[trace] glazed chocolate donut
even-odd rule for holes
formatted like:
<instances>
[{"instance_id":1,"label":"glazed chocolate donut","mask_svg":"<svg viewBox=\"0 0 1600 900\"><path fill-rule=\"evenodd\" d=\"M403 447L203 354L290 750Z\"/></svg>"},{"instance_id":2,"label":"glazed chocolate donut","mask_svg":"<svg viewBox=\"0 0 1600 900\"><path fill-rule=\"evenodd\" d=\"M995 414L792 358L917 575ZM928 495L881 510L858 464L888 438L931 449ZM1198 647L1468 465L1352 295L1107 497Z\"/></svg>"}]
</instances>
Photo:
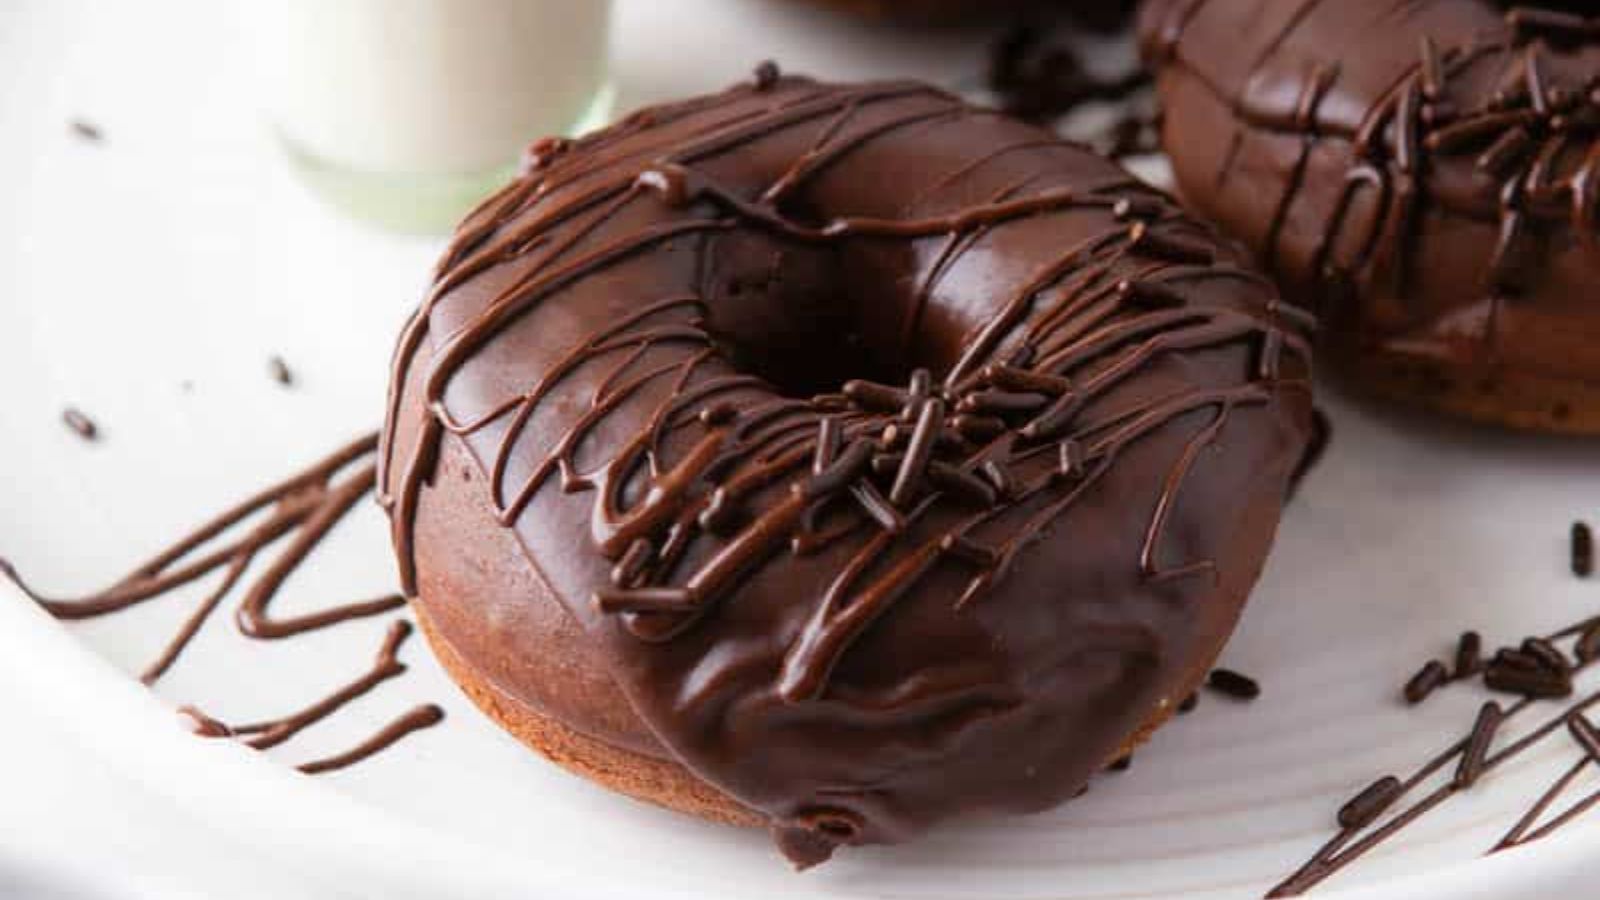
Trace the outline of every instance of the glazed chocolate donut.
<instances>
[{"instance_id":1,"label":"glazed chocolate donut","mask_svg":"<svg viewBox=\"0 0 1600 900\"><path fill-rule=\"evenodd\" d=\"M1166 114L1164 134L1183 196L1195 208L1247 243L1289 290L1319 303L1329 355L1343 374L1381 394L1486 421L1553 431L1600 433L1600 139L1600 19L1483 0L1272 0L1248 4L1226 0L1154 0L1144 10L1141 28L1145 56L1155 69Z\"/></svg>"},{"instance_id":2,"label":"glazed chocolate donut","mask_svg":"<svg viewBox=\"0 0 1600 900\"><path fill-rule=\"evenodd\" d=\"M765 68L727 92L642 111L585 139L535 144L522 175L465 220L397 350L380 482L407 591L445 667L499 723L558 762L629 795L720 820L768 826L797 865L821 861L838 845L900 841L936 822L972 812L1040 810L1066 798L1171 712L1214 662L1265 559L1291 474L1312 429L1304 316L1162 195L1076 145L918 83L822 84Z\"/></svg>"}]
</instances>

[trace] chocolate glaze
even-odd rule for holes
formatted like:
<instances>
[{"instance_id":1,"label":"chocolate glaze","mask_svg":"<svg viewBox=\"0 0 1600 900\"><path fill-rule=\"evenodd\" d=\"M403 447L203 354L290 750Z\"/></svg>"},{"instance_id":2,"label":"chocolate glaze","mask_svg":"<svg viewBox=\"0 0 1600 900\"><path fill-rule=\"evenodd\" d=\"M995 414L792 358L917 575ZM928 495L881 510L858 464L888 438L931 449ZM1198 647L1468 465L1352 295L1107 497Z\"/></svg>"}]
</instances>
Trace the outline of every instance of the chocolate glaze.
<instances>
[{"instance_id":1,"label":"chocolate glaze","mask_svg":"<svg viewBox=\"0 0 1600 900\"><path fill-rule=\"evenodd\" d=\"M523 174L466 219L398 347L379 479L407 592L416 590L419 561L460 554L491 538L465 526L416 542L413 529L424 497L473 497L516 537L526 559L477 562L509 572L531 566L586 638L555 649L510 627L500 596L421 596L425 608L481 608L486 628L447 637L469 657L594 653L664 754L771 821L779 845L800 865L824 860L837 845L899 841L938 821L975 812L1038 810L1072 796L1141 724L1166 715L1215 657L1257 575L1311 427L1305 317L1163 196L1080 147L917 83L830 85L770 74L725 92L644 111L580 140L536 143ZM538 691L508 678L495 687L516 698Z\"/></svg>"},{"instance_id":2,"label":"chocolate glaze","mask_svg":"<svg viewBox=\"0 0 1600 900\"><path fill-rule=\"evenodd\" d=\"M207 592L157 656L141 673L140 681L150 686L169 670L227 597L239 595L234 619L241 632L255 639L281 639L352 620L381 615L402 608L405 599L395 594L330 607L283 620L269 615L269 606L285 580L300 568L329 532L374 490L377 434L368 433L298 473L229 508L102 590L76 598L49 598L31 587L8 560L0 559L0 574L54 617L65 620L93 619L163 598L206 577L221 573L216 587ZM274 747L406 670L397 653L412 630L409 622L392 622L370 670L306 708L277 719L230 726L187 704L177 711L191 732L204 737L237 737L256 750ZM435 723L444 715L434 706L419 707L345 754L301 765L302 772L319 772L341 768L381 750L412 731ZM282 552L251 579L244 578L260 555L283 543Z\"/></svg>"},{"instance_id":3,"label":"chocolate glaze","mask_svg":"<svg viewBox=\"0 0 1600 900\"><path fill-rule=\"evenodd\" d=\"M1143 53L1156 70L1166 113L1165 135L1179 184L1189 203L1248 244L1292 292L1317 301L1339 354L1376 350L1432 369L1480 373L1485 380L1508 370L1567 383L1600 383L1600 307L1593 302L1600 271L1600 20L1479 0L1273 0L1248 5L1230 0L1152 0L1142 12Z\"/></svg>"}]
</instances>

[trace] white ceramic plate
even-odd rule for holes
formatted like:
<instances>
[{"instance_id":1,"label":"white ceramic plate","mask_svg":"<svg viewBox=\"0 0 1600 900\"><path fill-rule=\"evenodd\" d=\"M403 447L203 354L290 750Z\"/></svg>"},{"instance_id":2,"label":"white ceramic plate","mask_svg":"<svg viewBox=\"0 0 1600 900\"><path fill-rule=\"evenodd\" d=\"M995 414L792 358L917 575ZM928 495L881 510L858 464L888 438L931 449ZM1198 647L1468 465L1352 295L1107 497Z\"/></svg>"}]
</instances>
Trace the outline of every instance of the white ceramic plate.
<instances>
[{"instance_id":1,"label":"white ceramic plate","mask_svg":"<svg viewBox=\"0 0 1600 900\"><path fill-rule=\"evenodd\" d=\"M172 723L171 705L193 701L233 721L287 710L364 668L384 624L364 621L277 645L244 641L226 627L210 628L152 695L130 680L191 602L172 597L130 614L65 628L0 588L0 676L102 755L108 765L335 895L438 897L676 895L938 898L1256 897L1329 836L1338 803L1378 774L1407 771L1465 727L1482 695L1458 688L1414 711L1396 701L1397 685L1426 655L1446 652L1461 627L1478 627L1493 645L1600 611L1600 586L1565 574L1567 524L1600 508L1600 468L1592 444L1505 436L1329 401L1338 440L1287 516L1270 568L1225 662L1262 678L1266 694L1250 706L1213 698L1159 734L1129 773L1101 778L1087 798L1044 816L951 826L910 847L852 852L812 873L792 875L759 834L730 831L643 807L568 776L503 737L455 693L418 640L404 650L413 671L268 755L190 737ZM94 588L216 509L377 423L391 337L421 289L438 242L373 235L328 213L295 184L260 131L222 4L160 0L136 4L12 2L0 9L0 503L0 548L45 589ZM617 68L625 103L720 87L767 55L839 77L917 73L951 82L977 69L981 41L864 31L770 1L622 3ZM1581 822L1553 839L1482 861L1479 857L1576 750L1558 739L1487 779L1319 891L1389 897L1532 897L1592 877L1600 866L1600 824ZM393 575L377 513L369 510L331 544L284 598L286 611L385 588ZM450 717L362 766L313 780L287 765L348 746L411 704L440 701ZM105 434L94 446L75 439L56 419L66 403L93 413ZM264 366L280 352L300 377L292 391L272 383ZM80 115L104 127L102 145L72 139L65 122Z\"/></svg>"}]
</instances>

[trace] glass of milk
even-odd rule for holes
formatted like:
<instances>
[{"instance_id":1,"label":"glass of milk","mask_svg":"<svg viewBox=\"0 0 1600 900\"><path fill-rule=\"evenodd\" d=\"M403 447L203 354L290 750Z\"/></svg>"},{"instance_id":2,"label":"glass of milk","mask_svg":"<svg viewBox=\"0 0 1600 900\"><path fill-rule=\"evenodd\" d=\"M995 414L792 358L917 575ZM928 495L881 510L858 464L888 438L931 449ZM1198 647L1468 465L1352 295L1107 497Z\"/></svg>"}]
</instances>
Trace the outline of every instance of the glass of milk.
<instances>
[{"instance_id":1,"label":"glass of milk","mask_svg":"<svg viewBox=\"0 0 1600 900\"><path fill-rule=\"evenodd\" d=\"M299 172L318 193L349 212L392 229L415 232L442 232L512 171L521 149L539 136L575 134L601 124L611 111L607 53L610 0L253 0L244 21L257 51L263 101L272 125Z\"/></svg>"}]
</instances>

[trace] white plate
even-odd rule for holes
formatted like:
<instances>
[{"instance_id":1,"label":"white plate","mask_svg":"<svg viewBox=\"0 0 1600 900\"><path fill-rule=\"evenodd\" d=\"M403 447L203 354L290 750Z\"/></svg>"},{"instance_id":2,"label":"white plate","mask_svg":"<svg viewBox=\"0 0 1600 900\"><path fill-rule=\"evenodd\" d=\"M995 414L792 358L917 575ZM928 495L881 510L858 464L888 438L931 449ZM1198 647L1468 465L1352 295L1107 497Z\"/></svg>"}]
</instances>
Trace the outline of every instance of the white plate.
<instances>
[{"instance_id":1,"label":"white plate","mask_svg":"<svg viewBox=\"0 0 1600 900\"><path fill-rule=\"evenodd\" d=\"M1215 699L1160 733L1129 773L1100 779L1086 799L1037 817L951 826L910 847L856 851L807 875L790 874L760 834L730 831L643 807L570 777L519 748L462 701L417 640L404 651L413 671L268 755L192 738L173 725L170 706L191 701L234 720L286 710L362 669L384 625L363 621L281 644L248 643L223 626L209 629L152 695L129 679L187 606L174 597L128 615L62 628L8 590L0 594L0 676L127 776L333 894L434 897L680 895L956 898L1256 897L1328 837L1337 804L1380 773L1405 771L1462 729L1482 696L1457 688L1414 711L1397 703L1397 685L1426 655L1444 653L1462 626L1480 628L1493 645L1600 610L1600 588L1565 574L1567 523L1600 507L1593 445L1493 434L1330 401L1338 440L1287 516L1271 567L1225 660L1263 679L1266 695L1250 706ZM90 589L226 503L377 423L388 351L397 323L419 294L438 243L373 235L328 213L296 185L261 134L221 4L167 0L134 4L11 2L0 11L0 483L0 548L47 590ZM720 87L766 56L840 77L918 73L951 81L978 68L978 41L920 35L897 41L771 2L622 3L619 81L625 103ZM1600 870L1600 817L1529 848L1477 859L1575 750L1557 739L1450 803L1319 891L1389 897L1536 897ZM393 577L376 512L367 511L288 592L286 610L382 589ZM433 700L450 718L360 767L312 780L284 765L345 747L414 703ZM83 444L56 421L69 402L94 414L105 431L100 444ZM72 139L64 123L81 115L105 128L101 146ZM264 367L281 352L301 379L292 391L273 384Z\"/></svg>"}]
</instances>

